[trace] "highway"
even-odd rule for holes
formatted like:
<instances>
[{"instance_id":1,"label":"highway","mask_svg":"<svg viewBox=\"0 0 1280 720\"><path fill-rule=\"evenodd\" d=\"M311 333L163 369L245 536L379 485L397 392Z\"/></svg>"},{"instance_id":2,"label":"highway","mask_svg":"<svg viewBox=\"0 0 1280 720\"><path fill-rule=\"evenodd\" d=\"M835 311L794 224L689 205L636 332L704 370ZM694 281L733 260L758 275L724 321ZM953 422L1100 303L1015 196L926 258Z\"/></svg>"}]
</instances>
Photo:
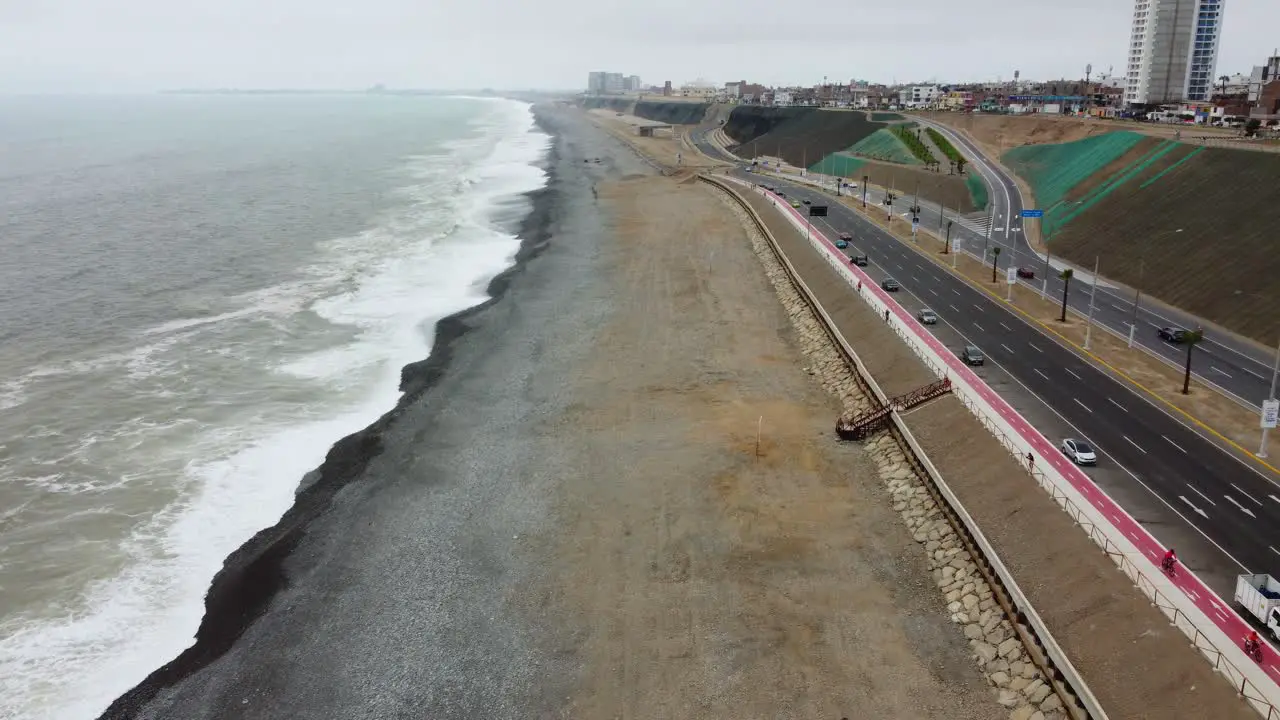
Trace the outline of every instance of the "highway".
<instances>
[{"instance_id":1,"label":"highway","mask_svg":"<svg viewBox=\"0 0 1280 720\"><path fill-rule=\"evenodd\" d=\"M834 236L847 231L855 237L849 252L866 252L873 277L893 277L904 287L898 300L912 312L927 306L939 315L938 336L958 353L965 342L979 346L986 354L988 365L977 369L979 375L1008 374L1022 391L1036 398L1077 437L1091 442L1099 452L1099 471L1117 467L1129 480L1132 496L1152 495L1187 526L1214 545L1234 567L1214 568L1220 573L1265 572L1280 577L1280 536L1274 531L1280 521L1280 485L1205 439L1202 435L1028 323L1002 303L950 273L846 207L829 201L819 189L738 170L735 175L750 182L762 181L787 193L786 197L828 204L828 218L813 218L815 227ZM1167 543L1180 533L1156 526L1151 531ZM1123 503L1124 494L1112 497L1137 517L1137 509Z\"/></svg>"},{"instance_id":2,"label":"highway","mask_svg":"<svg viewBox=\"0 0 1280 720\"><path fill-rule=\"evenodd\" d=\"M1006 266L1011 255L1015 264L1033 269L1037 276L1034 281L1022 283L1060 299L1063 287L1057 273L1064 263L1046 273L1046 257L1032 250L1023 234L1021 213L1026 205L1017 183L1002 169L983 155L977 146L965 136L937 123L913 116L917 121L941 132L971 160L970 167L981 173L991 191L991 200L995 208L995 220L991 228L991 244L1002 246L1001 265ZM1203 381L1211 383L1256 407L1268 396L1276 354L1227 334L1207 330L1204 342L1193 351L1193 373ZM1159 340L1157 330L1165 326L1195 328L1200 321L1189 314L1167 307L1146 307L1132 289L1117 287L1106 282L1106 268L1102 267L1094 311L1095 322L1126 338L1135 319L1135 298L1137 327L1135 340L1159 356L1181 367L1185 361L1185 349ZM1074 310L1087 316L1093 288L1087 277L1092 276L1092 268L1076 268L1069 303ZM984 246L983 228L963 227L958 224L952 228L965 241L965 250L980 255ZM938 207L929 207L921 222L937 228Z\"/></svg>"}]
</instances>

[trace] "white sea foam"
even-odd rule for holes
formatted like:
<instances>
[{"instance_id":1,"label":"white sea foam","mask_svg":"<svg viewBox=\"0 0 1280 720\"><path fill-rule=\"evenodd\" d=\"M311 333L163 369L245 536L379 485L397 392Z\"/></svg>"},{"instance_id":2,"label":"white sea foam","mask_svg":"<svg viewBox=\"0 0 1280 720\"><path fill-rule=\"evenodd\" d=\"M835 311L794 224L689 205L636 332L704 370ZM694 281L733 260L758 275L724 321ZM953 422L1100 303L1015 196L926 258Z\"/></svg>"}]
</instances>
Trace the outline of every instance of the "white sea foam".
<instances>
[{"instance_id":1,"label":"white sea foam","mask_svg":"<svg viewBox=\"0 0 1280 720\"><path fill-rule=\"evenodd\" d=\"M417 183L403 192L415 204L361 235L326 242L307 282L287 284L230 301L231 310L169 322L145 332L163 338L131 352L88 362L95 367L121 365L133 376L180 372L163 351L188 335L261 314L284 319L306 308L332 325L350 329L351 343L263 369L347 389L342 407L320 401L283 412L264 397L262 408L246 408L240 425L209 428L192 446L173 449L192 459L180 478L169 478L179 499L140 524L122 550L127 559L120 573L87 589L86 611L48 619L0 619L0 717L69 719L96 716L109 702L190 645L203 613L203 596L225 557L257 531L276 522L292 503L301 475L319 465L332 442L369 424L397 402L400 367L429 353L436 320L485 300L484 284L511 264L519 241L492 226L492 210L501 199L543 187L546 174L537 167L551 140L535 130L528 105L491 99L476 124L474 138L450 144L446 153L408 159ZM0 393L0 402L19 400L22 387L18 383ZM75 364L42 370L48 376L87 368ZM60 488L58 477L28 478Z\"/></svg>"}]
</instances>

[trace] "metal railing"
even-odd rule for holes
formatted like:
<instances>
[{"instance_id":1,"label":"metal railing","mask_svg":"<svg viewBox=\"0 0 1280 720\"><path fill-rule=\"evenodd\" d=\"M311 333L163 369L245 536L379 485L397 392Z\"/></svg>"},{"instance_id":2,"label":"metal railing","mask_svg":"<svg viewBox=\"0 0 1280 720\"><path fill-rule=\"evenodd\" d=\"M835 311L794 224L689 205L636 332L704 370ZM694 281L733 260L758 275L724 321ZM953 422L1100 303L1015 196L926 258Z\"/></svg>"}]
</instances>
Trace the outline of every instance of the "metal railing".
<instances>
[{"instance_id":1,"label":"metal railing","mask_svg":"<svg viewBox=\"0 0 1280 720\"><path fill-rule=\"evenodd\" d=\"M755 210L732 188L716 179L701 175L701 180L724 191L745 210L768 243L801 298L811 310L838 351L854 370L854 379L869 397L880 407L890 408L891 432L949 522L976 561L979 568L1022 643L1063 703L1064 709L1080 720L1105 720L1107 716L1070 661L999 558L993 547L927 456L886 395L802 278ZM939 378L947 378L944 370L926 360L926 364ZM893 329L901 335L901 328L893 324Z\"/></svg>"},{"instance_id":2,"label":"metal railing","mask_svg":"<svg viewBox=\"0 0 1280 720\"><path fill-rule=\"evenodd\" d=\"M1261 690L1197 624L1193 617L1176 605L1172 596L1163 591L1106 532L1107 527L1092 520L1090 514L1066 492L1042 464L1031 463L1027 470L1048 493L1131 580L1134 584L1192 643L1235 688L1239 694L1267 720L1280 720L1280 708L1263 694ZM953 383L953 392L990 433L1020 462L1025 459L1026 446L1004 430L998 415L984 403L970 396L965 387L967 382ZM892 323L891 327L907 344L931 372L941 377L948 376L951 369L935 358L931 349L903 323ZM846 269L824 251L829 263L842 270ZM1060 482L1069 483L1064 477Z\"/></svg>"}]
</instances>

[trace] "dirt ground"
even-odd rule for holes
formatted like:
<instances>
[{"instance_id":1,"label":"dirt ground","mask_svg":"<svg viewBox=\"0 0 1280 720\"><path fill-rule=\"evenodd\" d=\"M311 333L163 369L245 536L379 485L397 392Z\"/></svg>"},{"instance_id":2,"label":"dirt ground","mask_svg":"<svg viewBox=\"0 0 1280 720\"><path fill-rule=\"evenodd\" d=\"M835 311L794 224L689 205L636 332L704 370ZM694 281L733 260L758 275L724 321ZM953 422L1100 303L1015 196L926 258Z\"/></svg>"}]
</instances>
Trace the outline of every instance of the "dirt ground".
<instances>
[{"instance_id":1,"label":"dirt ground","mask_svg":"<svg viewBox=\"0 0 1280 720\"><path fill-rule=\"evenodd\" d=\"M689 127L676 125L671 129L656 131L655 137L639 137L637 126L651 123L646 120L627 115L619 116L614 111L599 109L587 112L591 120L643 154L668 167L704 168L724 165L701 154L686 139Z\"/></svg>"},{"instance_id":2,"label":"dirt ground","mask_svg":"<svg viewBox=\"0 0 1280 720\"><path fill-rule=\"evenodd\" d=\"M1257 442L1257 414L1193 378L1190 395L1181 394L1183 373L1139 349L1127 348L1127 342L1095 326L1090 339L1090 351L1095 357L1154 393L1161 399L1185 411L1231 440L1246 447ZM1015 308L1049 331L1076 346L1083 347L1087 328L1087 321L1069 312L1065 324L1057 319L1061 316L1061 302L1046 299L1028 288L1017 286L1013 291ZM909 225L897 219L887 227L883 213L872 213L868 216L878 225L923 255L949 269L951 256L941 256L942 242L928 232L921 232L919 245L911 244ZM991 283L991 268L964 254L957 255L957 272L971 282L1004 298L1005 287L1002 269L996 284ZM847 202L849 206L860 210L860 204ZM1079 284L1075 290L1083 291L1087 286Z\"/></svg>"},{"instance_id":3,"label":"dirt ground","mask_svg":"<svg viewBox=\"0 0 1280 720\"><path fill-rule=\"evenodd\" d=\"M805 370L793 329L738 221L712 192L691 180L641 178L600 185L600 197L619 241L606 260L616 278L616 304L571 394L570 413L548 419L546 432L567 437L574 472L555 501L561 529L549 538L558 567L547 573L546 614L580 630L564 651L577 654L583 674L568 708L572 717L607 718L996 718L1005 715L975 670L964 637L951 625L920 551L882 495L875 467L861 448L835 442L832 428L840 406Z\"/></svg>"},{"instance_id":4,"label":"dirt ground","mask_svg":"<svg viewBox=\"0 0 1280 720\"><path fill-rule=\"evenodd\" d=\"M906 420L929 457L969 511L1109 715L1115 718L1247 719L1256 716L1188 643L1053 501L956 397L947 396L907 413ZM803 237L759 196L751 196L754 204L824 307L838 309L831 315L877 381L889 395L919 387L935 379L907 346L863 302L852 299L847 282L813 251Z\"/></svg>"}]
</instances>

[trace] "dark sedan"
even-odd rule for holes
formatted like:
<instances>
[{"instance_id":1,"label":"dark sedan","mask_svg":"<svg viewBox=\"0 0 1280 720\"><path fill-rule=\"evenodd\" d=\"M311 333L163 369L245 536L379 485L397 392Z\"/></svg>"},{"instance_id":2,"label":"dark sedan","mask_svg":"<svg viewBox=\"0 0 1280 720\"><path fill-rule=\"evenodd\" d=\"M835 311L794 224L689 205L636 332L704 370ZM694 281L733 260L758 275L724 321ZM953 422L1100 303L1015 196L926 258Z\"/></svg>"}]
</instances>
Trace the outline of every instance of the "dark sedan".
<instances>
[{"instance_id":1,"label":"dark sedan","mask_svg":"<svg viewBox=\"0 0 1280 720\"><path fill-rule=\"evenodd\" d=\"M892 292L898 292L901 288L900 284L895 280L891 278L887 278L882 281L881 286L885 291Z\"/></svg>"}]
</instances>

